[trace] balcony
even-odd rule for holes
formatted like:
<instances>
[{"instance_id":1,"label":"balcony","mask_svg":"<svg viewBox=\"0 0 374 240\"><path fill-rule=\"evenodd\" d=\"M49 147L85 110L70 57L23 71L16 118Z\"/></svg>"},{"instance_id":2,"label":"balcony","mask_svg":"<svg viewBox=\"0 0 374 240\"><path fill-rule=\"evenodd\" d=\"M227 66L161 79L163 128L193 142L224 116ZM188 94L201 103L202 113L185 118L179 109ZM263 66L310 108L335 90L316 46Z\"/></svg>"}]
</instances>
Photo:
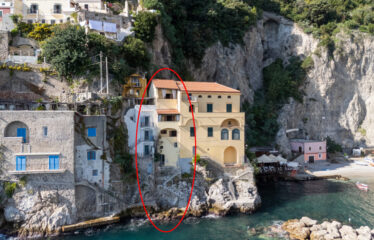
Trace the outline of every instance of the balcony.
<instances>
[{"instance_id":1,"label":"balcony","mask_svg":"<svg viewBox=\"0 0 374 240\"><path fill-rule=\"evenodd\" d=\"M154 136L149 136L147 137L142 137L138 139L138 144L142 142L146 142L153 141L155 140Z\"/></svg>"},{"instance_id":2,"label":"balcony","mask_svg":"<svg viewBox=\"0 0 374 240\"><path fill-rule=\"evenodd\" d=\"M154 127L154 123L152 122L140 122L140 124L139 124L141 128L152 127Z\"/></svg>"},{"instance_id":3,"label":"balcony","mask_svg":"<svg viewBox=\"0 0 374 240\"><path fill-rule=\"evenodd\" d=\"M50 174L60 173L64 173L68 167L66 163L60 163L59 165L59 169L49 169L49 164L48 162L40 164L26 162L26 166L25 170L17 170L15 162L14 164L13 162L10 166L8 173L11 174L15 175L34 174L41 174L45 173Z\"/></svg>"}]
</instances>

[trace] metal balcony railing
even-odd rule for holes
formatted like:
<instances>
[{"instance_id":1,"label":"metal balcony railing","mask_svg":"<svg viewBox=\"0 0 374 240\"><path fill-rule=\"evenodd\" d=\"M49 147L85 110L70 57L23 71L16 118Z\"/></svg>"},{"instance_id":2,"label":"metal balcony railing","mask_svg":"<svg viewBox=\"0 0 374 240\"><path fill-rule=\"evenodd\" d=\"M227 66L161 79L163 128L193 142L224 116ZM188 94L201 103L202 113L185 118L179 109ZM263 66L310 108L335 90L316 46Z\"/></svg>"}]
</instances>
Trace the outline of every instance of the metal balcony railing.
<instances>
[{"instance_id":1,"label":"metal balcony railing","mask_svg":"<svg viewBox=\"0 0 374 240\"><path fill-rule=\"evenodd\" d=\"M142 137L138 139L138 143L149 141L154 141L155 140L154 136L151 136L147 137Z\"/></svg>"},{"instance_id":2,"label":"metal balcony railing","mask_svg":"<svg viewBox=\"0 0 374 240\"><path fill-rule=\"evenodd\" d=\"M154 123L152 122L147 122L149 123L144 122L140 122L140 127L154 127Z\"/></svg>"}]
</instances>

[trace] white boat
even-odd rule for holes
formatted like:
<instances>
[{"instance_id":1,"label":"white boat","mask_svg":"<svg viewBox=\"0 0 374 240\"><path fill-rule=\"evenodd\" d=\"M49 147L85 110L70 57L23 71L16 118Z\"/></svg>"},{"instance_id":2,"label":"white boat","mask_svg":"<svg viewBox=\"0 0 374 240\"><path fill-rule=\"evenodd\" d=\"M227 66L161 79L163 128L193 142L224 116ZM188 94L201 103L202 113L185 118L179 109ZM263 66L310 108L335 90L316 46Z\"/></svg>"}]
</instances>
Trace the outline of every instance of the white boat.
<instances>
[{"instance_id":1,"label":"white boat","mask_svg":"<svg viewBox=\"0 0 374 240\"><path fill-rule=\"evenodd\" d=\"M356 182L356 187L361 190L366 191L368 191L368 186L369 185L365 184L359 182Z\"/></svg>"},{"instance_id":2,"label":"white boat","mask_svg":"<svg viewBox=\"0 0 374 240\"><path fill-rule=\"evenodd\" d=\"M355 164L364 166L368 166L368 163L366 162L359 161L355 161Z\"/></svg>"}]
</instances>

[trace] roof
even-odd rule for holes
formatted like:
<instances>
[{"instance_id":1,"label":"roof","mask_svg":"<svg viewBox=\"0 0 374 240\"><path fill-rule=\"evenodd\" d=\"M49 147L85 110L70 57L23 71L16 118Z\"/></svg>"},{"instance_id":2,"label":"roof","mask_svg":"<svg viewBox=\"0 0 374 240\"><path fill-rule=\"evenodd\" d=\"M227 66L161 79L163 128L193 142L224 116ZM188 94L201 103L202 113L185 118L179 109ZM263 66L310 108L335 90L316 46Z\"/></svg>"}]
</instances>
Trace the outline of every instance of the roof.
<instances>
[{"instance_id":1,"label":"roof","mask_svg":"<svg viewBox=\"0 0 374 240\"><path fill-rule=\"evenodd\" d=\"M309 143L314 142L326 142L323 140L315 140L301 139L292 139L289 141L294 142L305 143L309 142L307 143L311 142Z\"/></svg>"},{"instance_id":2,"label":"roof","mask_svg":"<svg viewBox=\"0 0 374 240\"><path fill-rule=\"evenodd\" d=\"M184 81L184 83L186 87L188 92L202 92L233 93L240 93L240 91L215 82L202 82L188 81ZM183 85L180 81L170 80L155 79L153 82L154 86L157 88L169 89L173 89L182 91L184 90L184 86Z\"/></svg>"},{"instance_id":3,"label":"roof","mask_svg":"<svg viewBox=\"0 0 374 240\"><path fill-rule=\"evenodd\" d=\"M176 109L157 109L157 113L162 115L163 114L179 114L178 110Z\"/></svg>"},{"instance_id":4,"label":"roof","mask_svg":"<svg viewBox=\"0 0 374 240\"><path fill-rule=\"evenodd\" d=\"M177 85L175 80L167 80L155 79L153 80L152 81L152 82L156 88L171 89L179 90L177 89L179 89Z\"/></svg>"}]
</instances>

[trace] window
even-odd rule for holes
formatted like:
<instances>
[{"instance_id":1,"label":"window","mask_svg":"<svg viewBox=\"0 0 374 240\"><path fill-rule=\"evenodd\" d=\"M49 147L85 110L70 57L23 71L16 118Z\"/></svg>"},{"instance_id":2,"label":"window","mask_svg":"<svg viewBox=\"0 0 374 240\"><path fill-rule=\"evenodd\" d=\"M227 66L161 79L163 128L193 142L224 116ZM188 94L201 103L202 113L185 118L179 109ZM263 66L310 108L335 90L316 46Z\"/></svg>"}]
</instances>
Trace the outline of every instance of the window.
<instances>
[{"instance_id":1,"label":"window","mask_svg":"<svg viewBox=\"0 0 374 240\"><path fill-rule=\"evenodd\" d=\"M92 170L92 176L98 176L98 171L99 170L96 169Z\"/></svg>"},{"instance_id":2,"label":"window","mask_svg":"<svg viewBox=\"0 0 374 240\"><path fill-rule=\"evenodd\" d=\"M240 140L240 130L238 129L234 129L232 132L232 139L235 140Z\"/></svg>"},{"instance_id":3,"label":"window","mask_svg":"<svg viewBox=\"0 0 374 240\"><path fill-rule=\"evenodd\" d=\"M174 142L174 147L177 148L178 147L178 143L176 142Z\"/></svg>"},{"instance_id":4,"label":"window","mask_svg":"<svg viewBox=\"0 0 374 240\"><path fill-rule=\"evenodd\" d=\"M191 112L191 108L192 106L192 111L195 112L195 108L194 110L195 106L192 104L189 108L189 112Z\"/></svg>"},{"instance_id":5,"label":"window","mask_svg":"<svg viewBox=\"0 0 374 240\"><path fill-rule=\"evenodd\" d=\"M226 104L226 112L232 112L232 104Z\"/></svg>"},{"instance_id":6,"label":"window","mask_svg":"<svg viewBox=\"0 0 374 240\"><path fill-rule=\"evenodd\" d=\"M194 137L195 135L194 131L194 127L190 127L190 137Z\"/></svg>"},{"instance_id":7,"label":"window","mask_svg":"<svg viewBox=\"0 0 374 240\"><path fill-rule=\"evenodd\" d=\"M228 99L231 99L231 96L227 96Z\"/></svg>"},{"instance_id":8,"label":"window","mask_svg":"<svg viewBox=\"0 0 374 240\"><path fill-rule=\"evenodd\" d=\"M207 112L213 112L213 104L207 104Z\"/></svg>"},{"instance_id":9,"label":"window","mask_svg":"<svg viewBox=\"0 0 374 240\"><path fill-rule=\"evenodd\" d=\"M163 148L163 146L160 146L160 150L164 149Z\"/></svg>"},{"instance_id":10,"label":"window","mask_svg":"<svg viewBox=\"0 0 374 240\"><path fill-rule=\"evenodd\" d=\"M4 16L3 15L3 11L0 11L0 17Z\"/></svg>"},{"instance_id":11,"label":"window","mask_svg":"<svg viewBox=\"0 0 374 240\"><path fill-rule=\"evenodd\" d=\"M96 137L96 128L87 128L87 136L90 137Z\"/></svg>"},{"instance_id":12,"label":"window","mask_svg":"<svg viewBox=\"0 0 374 240\"><path fill-rule=\"evenodd\" d=\"M26 157L24 156L17 156L16 159L16 171L25 171L26 169Z\"/></svg>"},{"instance_id":13,"label":"window","mask_svg":"<svg viewBox=\"0 0 374 240\"><path fill-rule=\"evenodd\" d=\"M227 129L222 129L221 132L221 140L228 140L229 136L228 131Z\"/></svg>"},{"instance_id":14,"label":"window","mask_svg":"<svg viewBox=\"0 0 374 240\"><path fill-rule=\"evenodd\" d=\"M202 95L197 96L200 98L202 98Z\"/></svg>"},{"instance_id":15,"label":"window","mask_svg":"<svg viewBox=\"0 0 374 240\"><path fill-rule=\"evenodd\" d=\"M63 23L63 20L61 18L60 23Z\"/></svg>"},{"instance_id":16,"label":"window","mask_svg":"<svg viewBox=\"0 0 374 240\"><path fill-rule=\"evenodd\" d=\"M160 165L163 166L165 165L165 156L166 155L162 154L160 156Z\"/></svg>"},{"instance_id":17,"label":"window","mask_svg":"<svg viewBox=\"0 0 374 240\"><path fill-rule=\"evenodd\" d=\"M319 159L322 159L322 154L320 152L318 155Z\"/></svg>"},{"instance_id":18,"label":"window","mask_svg":"<svg viewBox=\"0 0 374 240\"><path fill-rule=\"evenodd\" d=\"M148 145L144 145L144 155L146 156L150 155L150 146Z\"/></svg>"},{"instance_id":19,"label":"window","mask_svg":"<svg viewBox=\"0 0 374 240\"><path fill-rule=\"evenodd\" d=\"M145 132L144 130L144 139L145 141L149 141L150 139L150 131L146 130Z\"/></svg>"},{"instance_id":20,"label":"window","mask_svg":"<svg viewBox=\"0 0 374 240\"><path fill-rule=\"evenodd\" d=\"M320 145L319 150L322 150L322 146L321 147Z\"/></svg>"},{"instance_id":21,"label":"window","mask_svg":"<svg viewBox=\"0 0 374 240\"><path fill-rule=\"evenodd\" d=\"M211 98L211 95L208 95L208 98Z\"/></svg>"},{"instance_id":22,"label":"window","mask_svg":"<svg viewBox=\"0 0 374 240\"><path fill-rule=\"evenodd\" d=\"M311 147L309 147L309 151L311 151Z\"/></svg>"},{"instance_id":23,"label":"window","mask_svg":"<svg viewBox=\"0 0 374 240\"><path fill-rule=\"evenodd\" d=\"M53 10L54 8L53 13L57 14L61 14L61 5L59 4L55 4Z\"/></svg>"},{"instance_id":24,"label":"window","mask_svg":"<svg viewBox=\"0 0 374 240\"><path fill-rule=\"evenodd\" d=\"M94 151L88 151L87 154L87 160L96 160L96 152Z\"/></svg>"},{"instance_id":25,"label":"window","mask_svg":"<svg viewBox=\"0 0 374 240\"><path fill-rule=\"evenodd\" d=\"M27 20L27 23L32 24L33 22L33 20Z\"/></svg>"},{"instance_id":26,"label":"window","mask_svg":"<svg viewBox=\"0 0 374 240\"><path fill-rule=\"evenodd\" d=\"M220 99L221 97L219 94L218 98Z\"/></svg>"},{"instance_id":27,"label":"window","mask_svg":"<svg viewBox=\"0 0 374 240\"><path fill-rule=\"evenodd\" d=\"M177 131L175 130L173 130L169 132L169 136L172 137L176 137L177 135Z\"/></svg>"},{"instance_id":28,"label":"window","mask_svg":"<svg viewBox=\"0 0 374 240\"><path fill-rule=\"evenodd\" d=\"M49 156L49 169L51 170L55 170L59 169L59 156L57 155L51 155L53 156Z\"/></svg>"},{"instance_id":29,"label":"window","mask_svg":"<svg viewBox=\"0 0 374 240\"><path fill-rule=\"evenodd\" d=\"M208 127L208 137L213 137L213 128L212 127Z\"/></svg>"},{"instance_id":30,"label":"window","mask_svg":"<svg viewBox=\"0 0 374 240\"><path fill-rule=\"evenodd\" d=\"M17 128L17 137L22 137L22 142L25 143L26 143L26 128Z\"/></svg>"},{"instance_id":31,"label":"window","mask_svg":"<svg viewBox=\"0 0 374 240\"><path fill-rule=\"evenodd\" d=\"M55 20L51 20L51 24L54 25L55 24Z\"/></svg>"},{"instance_id":32,"label":"window","mask_svg":"<svg viewBox=\"0 0 374 240\"><path fill-rule=\"evenodd\" d=\"M88 4L84 4L84 6L85 10L89 10L89 8Z\"/></svg>"},{"instance_id":33,"label":"window","mask_svg":"<svg viewBox=\"0 0 374 240\"><path fill-rule=\"evenodd\" d=\"M30 14L36 14L38 11L38 5L36 4L31 4L30 9Z\"/></svg>"},{"instance_id":34,"label":"window","mask_svg":"<svg viewBox=\"0 0 374 240\"><path fill-rule=\"evenodd\" d=\"M44 126L43 129L43 136L46 137L48 136L48 127Z\"/></svg>"},{"instance_id":35,"label":"window","mask_svg":"<svg viewBox=\"0 0 374 240\"><path fill-rule=\"evenodd\" d=\"M173 95L169 93L165 94L165 99L173 99Z\"/></svg>"},{"instance_id":36,"label":"window","mask_svg":"<svg viewBox=\"0 0 374 240\"><path fill-rule=\"evenodd\" d=\"M161 134L166 134L167 132L167 130L161 130Z\"/></svg>"},{"instance_id":37,"label":"window","mask_svg":"<svg viewBox=\"0 0 374 240\"><path fill-rule=\"evenodd\" d=\"M46 23L45 19L42 19L41 22L42 24Z\"/></svg>"}]
</instances>

